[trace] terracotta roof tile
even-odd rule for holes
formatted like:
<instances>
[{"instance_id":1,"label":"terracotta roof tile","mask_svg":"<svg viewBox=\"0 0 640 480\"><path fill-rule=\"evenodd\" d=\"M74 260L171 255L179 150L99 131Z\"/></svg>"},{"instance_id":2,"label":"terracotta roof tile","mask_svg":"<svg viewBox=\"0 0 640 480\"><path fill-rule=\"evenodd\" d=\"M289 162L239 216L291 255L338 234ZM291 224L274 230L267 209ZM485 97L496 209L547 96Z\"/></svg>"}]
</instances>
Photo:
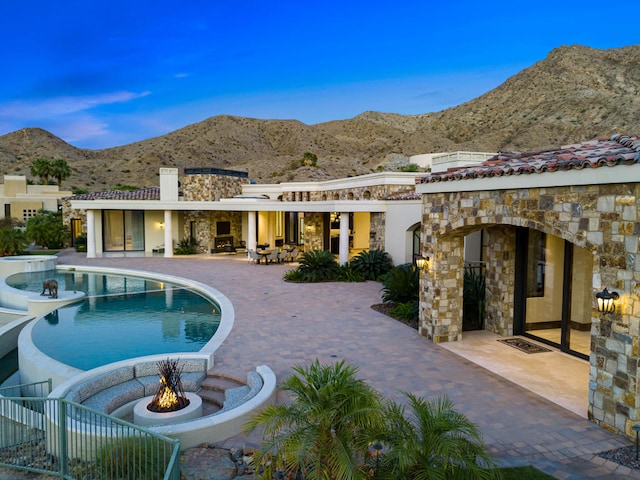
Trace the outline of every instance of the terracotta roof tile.
<instances>
[{"instance_id":1,"label":"terracotta roof tile","mask_svg":"<svg viewBox=\"0 0 640 480\"><path fill-rule=\"evenodd\" d=\"M149 187L135 190L111 190L100 192L81 194L66 198L70 200L160 200L160 191L159 187Z\"/></svg>"},{"instance_id":2,"label":"terracotta roof tile","mask_svg":"<svg viewBox=\"0 0 640 480\"><path fill-rule=\"evenodd\" d=\"M573 170L579 170L585 168L598 168L623 164L628 165L640 162L640 139L637 135L633 136L616 134L609 138L603 138L579 144L567 146L557 149L551 149L528 152L500 153L481 164L451 169L444 172L433 173L417 179L416 183L433 183L469 179Z\"/></svg>"}]
</instances>

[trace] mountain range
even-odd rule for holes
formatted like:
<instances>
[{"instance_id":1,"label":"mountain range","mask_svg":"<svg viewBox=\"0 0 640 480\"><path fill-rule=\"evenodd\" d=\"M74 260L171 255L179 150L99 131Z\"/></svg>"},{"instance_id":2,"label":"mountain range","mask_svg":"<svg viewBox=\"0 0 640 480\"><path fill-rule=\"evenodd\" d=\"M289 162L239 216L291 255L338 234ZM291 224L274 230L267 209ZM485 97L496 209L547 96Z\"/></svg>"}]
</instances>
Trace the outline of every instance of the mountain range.
<instances>
[{"instance_id":1,"label":"mountain range","mask_svg":"<svg viewBox=\"0 0 640 480\"><path fill-rule=\"evenodd\" d=\"M308 125L295 120L264 120L226 115L216 116L161 136L122 146L99 150L79 149L40 128L26 128L0 136L0 171L4 174L30 176L30 165L37 157L65 158L73 173L63 184L64 188L95 191L126 185L141 187L157 185L159 167L214 167L248 171L251 179L261 183L332 179L401 168L409 162L409 157L418 154L462 150L493 152L534 150L560 146L618 133L640 134L640 44L616 49L600 50L582 46L565 46L554 49L547 57L506 80L503 84L481 96L463 104L439 112L414 115L374 112L365 112L351 119ZM317 155L317 166L301 165L300 161L305 151Z\"/></svg>"}]
</instances>

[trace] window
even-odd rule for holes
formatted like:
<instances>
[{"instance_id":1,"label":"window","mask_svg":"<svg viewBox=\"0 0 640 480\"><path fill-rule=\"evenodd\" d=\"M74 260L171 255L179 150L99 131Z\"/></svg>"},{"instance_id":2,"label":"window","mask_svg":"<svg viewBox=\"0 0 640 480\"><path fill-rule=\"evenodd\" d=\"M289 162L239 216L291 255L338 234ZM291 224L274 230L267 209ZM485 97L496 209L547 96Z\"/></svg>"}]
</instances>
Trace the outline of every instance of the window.
<instances>
[{"instance_id":1,"label":"window","mask_svg":"<svg viewBox=\"0 0 640 480\"><path fill-rule=\"evenodd\" d=\"M144 211L139 211L108 210L103 212L103 224L104 246L105 251L139 251L144 250Z\"/></svg>"}]
</instances>

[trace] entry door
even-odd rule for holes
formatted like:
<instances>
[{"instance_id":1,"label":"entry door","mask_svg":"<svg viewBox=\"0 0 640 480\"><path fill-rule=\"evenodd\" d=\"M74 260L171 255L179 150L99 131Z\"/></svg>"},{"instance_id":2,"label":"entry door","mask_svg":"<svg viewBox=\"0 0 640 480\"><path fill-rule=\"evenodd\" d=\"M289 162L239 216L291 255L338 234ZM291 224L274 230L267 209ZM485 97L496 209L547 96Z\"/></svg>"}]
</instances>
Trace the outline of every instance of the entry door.
<instances>
[{"instance_id":1,"label":"entry door","mask_svg":"<svg viewBox=\"0 0 640 480\"><path fill-rule=\"evenodd\" d=\"M590 350L592 256L589 252L562 239L536 230L520 228L516 236L516 291L514 321L514 333L524 335L554 346L564 351L583 358L588 358Z\"/></svg>"}]
</instances>

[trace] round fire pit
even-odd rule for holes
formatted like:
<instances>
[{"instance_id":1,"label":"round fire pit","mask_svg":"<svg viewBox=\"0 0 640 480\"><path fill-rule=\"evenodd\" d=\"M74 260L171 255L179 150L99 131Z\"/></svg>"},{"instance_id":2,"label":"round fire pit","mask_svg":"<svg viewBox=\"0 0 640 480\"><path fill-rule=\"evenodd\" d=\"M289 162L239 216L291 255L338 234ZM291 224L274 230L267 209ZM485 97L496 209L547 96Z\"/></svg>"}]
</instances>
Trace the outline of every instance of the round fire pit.
<instances>
[{"instance_id":1,"label":"round fire pit","mask_svg":"<svg viewBox=\"0 0 640 480\"><path fill-rule=\"evenodd\" d=\"M190 392L185 392L185 396L189 399L189 405L182 409L175 411L158 413L147 410L147 405L153 400L154 396L149 396L142 399L135 405L133 413L133 423L140 426L164 425L182 422L196 418L202 417L202 400L197 394Z\"/></svg>"}]
</instances>

